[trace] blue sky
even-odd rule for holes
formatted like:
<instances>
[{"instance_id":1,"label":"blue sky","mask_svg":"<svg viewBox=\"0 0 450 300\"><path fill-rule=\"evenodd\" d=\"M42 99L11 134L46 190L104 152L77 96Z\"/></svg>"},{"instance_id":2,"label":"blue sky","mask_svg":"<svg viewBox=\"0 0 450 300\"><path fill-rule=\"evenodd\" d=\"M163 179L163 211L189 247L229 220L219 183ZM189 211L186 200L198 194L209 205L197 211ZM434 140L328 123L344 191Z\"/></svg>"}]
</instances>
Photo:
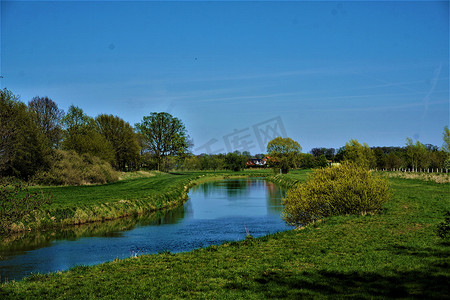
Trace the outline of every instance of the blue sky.
<instances>
[{"instance_id":1,"label":"blue sky","mask_svg":"<svg viewBox=\"0 0 450 300\"><path fill-rule=\"evenodd\" d=\"M8 88L26 103L34 96L49 96L65 111L72 104L80 107L92 117L102 113L117 115L133 125L152 112L166 111L183 121L194 143L194 153L247 150L255 154L263 152L268 140L276 135L288 136L299 142L306 153L313 147L341 147L352 138L373 146L404 146L406 136L441 147L443 129L449 122L449 2L414 2L404 1L370 2L366 1L322 2L297 1L285 2L163 2L144 1L128 2L102 1L1 1L1 88Z\"/></svg>"}]
</instances>

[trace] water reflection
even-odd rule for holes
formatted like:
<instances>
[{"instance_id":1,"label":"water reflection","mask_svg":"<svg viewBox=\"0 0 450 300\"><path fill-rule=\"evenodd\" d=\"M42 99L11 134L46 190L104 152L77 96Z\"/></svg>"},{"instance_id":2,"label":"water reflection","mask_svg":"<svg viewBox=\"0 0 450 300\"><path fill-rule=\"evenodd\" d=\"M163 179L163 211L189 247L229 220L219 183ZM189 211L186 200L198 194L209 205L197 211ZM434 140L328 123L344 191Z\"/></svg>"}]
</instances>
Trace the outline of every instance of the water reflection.
<instances>
[{"instance_id":1,"label":"water reflection","mask_svg":"<svg viewBox=\"0 0 450 300\"><path fill-rule=\"evenodd\" d=\"M127 217L119 219L72 226L68 227L41 231L23 232L6 237L1 240L0 247L0 260L10 259L12 255L18 255L41 248L50 246L52 241L59 240L75 241L81 238L90 237L101 237L116 238L123 237L124 232L132 230L139 226L143 226L171 224L176 224L185 217L185 207L181 206L170 210L163 210L144 215Z\"/></svg>"},{"instance_id":2,"label":"water reflection","mask_svg":"<svg viewBox=\"0 0 450 300\"><path fill-rule=\"evenodd\" d=\"M0 245L0 281L16 280L33 273L44 273L65 270L76 265L90 265L127 257L137 254L156 253L163 251L180 252L226 242L245 239L247 229L254 238L291 228L280 219L281 202L284 192L272 184L260 179L240 179L205 183L190 190L189 199L184 206L174 209L141 216L124 218L118 220L87 224L42 232L23 233L5 238Z\"/></svg>"},{"instance_id":3,"label":"water reflection","mask_svg":"<svg viewBox=\"0 0 450 300\"><path fill-rule=\"evenodd\" d=\"M227 195L230 199L244 195L248 193L249 183L245 180L228 179L230 180L226 180L217 182L207 182L192 188L192 191L202 191L204 196L207 197L214 193L215 193L219 190Z\"/></svg>"}]
</instances>

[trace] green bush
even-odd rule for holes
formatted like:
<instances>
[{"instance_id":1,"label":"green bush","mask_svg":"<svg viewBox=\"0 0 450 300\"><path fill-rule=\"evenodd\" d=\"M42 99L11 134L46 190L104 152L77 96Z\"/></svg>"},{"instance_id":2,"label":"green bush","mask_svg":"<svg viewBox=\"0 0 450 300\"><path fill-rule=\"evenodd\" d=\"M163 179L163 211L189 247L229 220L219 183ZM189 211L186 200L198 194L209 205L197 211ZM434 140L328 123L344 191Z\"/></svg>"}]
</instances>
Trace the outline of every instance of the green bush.
<instances>
[{"instance_id":1,"label":"green bush","mask_svg":"<svg viewBox=\"0 0 450 300\"><path fill-rule=\"evenodd\" d=\"M118 176L109 163L104 161L97 157L89 154L80 155L73 151L56 150L53 157L53 162L50 170L44 172L40 172L35 176L34 181L35 183L48 185L71 185L94 184L102 184L116 181L118 180Z\"/></svg>"},{"instance_id":2,"label":"green bush","mask_svg":"<svg viewBox=\"0 0 450 300\"><path fill-rule=\"evenodd\" d=\"M295 187L288 191L286 197L283 201L284 207L283 216L286 222L292 225L299 226L314 222L325 217L336 215L359 214L374 213L380 210L384 202L390 198L388 180L374 175L366 169L351 162L345 162L337 166L320 169L315 170L308 178L306 182Z\"/></svg>"},{"instance_id":3,"label":"green bush","mask_svg":"<svg viewBox=\"0 0 450 300\"><path fill-rule=\"evenodd\" d=\"M11 184L4 182L0 182L0 234L8 233L12 228L15 222L20 221L28 214L45 204L49 204L52 202L53 196L49 194L45 194L39 191L32 192L28 192L27 188L23 184L19 182Z\"/></svg>"}]
</instances>

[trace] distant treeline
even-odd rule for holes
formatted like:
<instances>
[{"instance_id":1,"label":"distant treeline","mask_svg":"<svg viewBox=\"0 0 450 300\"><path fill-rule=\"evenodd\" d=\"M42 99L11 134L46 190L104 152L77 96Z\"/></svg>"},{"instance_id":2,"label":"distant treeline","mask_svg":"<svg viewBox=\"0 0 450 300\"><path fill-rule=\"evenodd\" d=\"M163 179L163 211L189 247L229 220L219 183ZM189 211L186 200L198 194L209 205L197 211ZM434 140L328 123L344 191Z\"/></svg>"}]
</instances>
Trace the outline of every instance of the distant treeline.
<instances>
[{"instance_id":1,"label":"distant treeline","mask_svg":"<svg viewBox=\"0 0 450 300\"><path fill-rule=\"evenodd\" d=\"M144 116L142 122L132 126L118 116L100 114L94 118L85 114L81 108L71 105L66 113L59 108L55 102L47 97L35 97L26 104L6 88L0 91L0 177L17 178L43 184L72 184L103 183L115 181L118 177L116 171L131 171L144 168L164 171L173 170L242 170L252 157L249 152L242 152L237 151L225 154L211 154L193 155L189 150L193 147L182 121L166 113L152 113L148 116ZM349 160L361 163L373 169L428 169L450 169L450 134L447 126L444 130L444 143L442 148L432 145L424 145L407 138L405 147L370 147L355 140L350 140L343 148L315 148L306 154L295 151L286 156L267 158L267 164L259 167L300 168L309 168L324 167L333 162ZM258 154L256 158L266 158L267 154Z\"/></svg>"},{"instance_id":2,"label":"distant treeline","mask_svg":"<svg viewBox=\"0 0 450 300\"><path fill-rule=\"evenodd\" d=\"M366 162L371 169L386 170L397 170L402 169L409 170L423 170L450 169L450 164L448 144L449 134L448 127L445 127L443 136L445 144L441 147L429 144L423 144L418 141L414 142L409 138L406 139L406 143L404 147L369 147L365 144L361 145L356 140L352 140L342 147L337 150L333 148L313 148L309 154L303 154L303 159L302 168L307 168L314 167L321 164L321 160L323 165L325 160L332 162L340 162L344 160L355 160L355 152L359 152L359 156L365 157Z\"/></svg>"}]
</instances>

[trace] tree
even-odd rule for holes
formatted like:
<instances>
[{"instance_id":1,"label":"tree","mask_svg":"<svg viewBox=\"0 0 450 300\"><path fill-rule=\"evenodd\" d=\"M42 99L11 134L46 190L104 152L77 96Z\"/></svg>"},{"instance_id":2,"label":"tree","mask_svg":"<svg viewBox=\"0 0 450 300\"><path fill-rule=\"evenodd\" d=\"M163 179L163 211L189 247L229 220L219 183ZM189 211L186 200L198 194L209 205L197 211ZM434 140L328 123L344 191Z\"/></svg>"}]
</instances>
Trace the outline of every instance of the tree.
<instances>
[{"instance_id":1,"label":"tree","mask_svg":"<svg viewBox=\"0 0 450 300\"><path fill-rule=\"evenodd\" d=\"M114 150L115 158L113 165L116 169L124 171L136 169L139 167L140 153L140 148L137 136L129 123L116 116L101 114L95 118L96 130L110 142Z\"/></svg>"},{"instance_id":2,"label":"tree","mask_svg":"<svg viewBox=\"0 0 450 300\"><path fill-rule=\"evenodd\" d=\"M274 169L278 169L285 174L289 172L289 168L296 168L299 160L299 155L301 152L302 148L299 143L295 141L290 138L277 137L269 142L267 146L267 151L269 154L270 159L269 163Z\"/></svg>"},{"instance_id":3,"label":"tree","mask_svg":"<svg viewBox=\"0 0 450 300\"><path fill-rule=\"evenodd\" d=\"M64 115L64 111L58 108L57 104L53 101L47 97L34 97L28 104L29 109L35 113L36 121L39 127L43 133L47 138L50 147L57 148L61 139L62 135L62 126L61 122Z\"/></svg>"},{"instance_id":4,"label":"tree","mask_svg":"<svg viewBox=\"0 0 450 300\"><path fill-rule=\"evenodd\" d=\"M247 157L243 155L238 151L228 153L225 157L225 162L224 167L229 170L238 171L242 170L245 168L245 164L247 161Z\"/></svg>"},{"instance_id":5,"label":"tree","mask_svg":"<svg viewBox=\"0 0 450 300\"><path fill-rule=\"evenodd\" d=\"M392 153L387 154L384 158L384 165L386 169L390 170L395 169L399 169L402 165L403 161L401 157L400 158L398 154L392 152Z\"/></svg>"},{"instance_id":6,"label":"tree","mask_svg":"<svg viewBox=\"0 0 450 300\"><path fill-rule=\"evenodd\" d=\"M90 154L112 164L115 158L114 150L110 142L96 130L94 119L84 114L83 110L81 108L71 105L66 115L62 120L64 127L64 138L62 145L63 150L73 150L79 154Z\"/></svg>"},{"instance_id":7,"label":"tree","mask_svg":"<svg viewBox=\"0 0 450 300\"><path fill-rule=\"evenodd\" d=\"M343 154L344 160L352 161L357 164L366 168L374 168L376 165L376 158L372 150L365 142L362 146L355 138L346 143L345 147L344 156Z\"/></svg>"},{"instance_id":8,"label":"tree","mask_svg":"<svg viewBox=\"0 0 450 300\"><path fill-rule=\"evenodd\" d=\"M198 170L202 168L202 162L200 158L196 156L186 156L184 160L183 167L184 169L189 170Z\"/></svg>"},{"instance_id":9,"label":"tree","mask_svg":"<svg viewBox=\"0 0 450 300\"><path fill-rule=\"evenodd\" d=\"M28 110L27 106L23 103L10 91L6 89L0 91L0 152L1 156L0 161L0 175L15 176L25 179L32 177L39 169L47 168L49 164L50 149L47 147L48 143L46 138L39 129L35 121L35 116L33 112Z\"/></svg>"},{"instance_id":10,"label":"tree","mask_svg":"<svg viewBox=\"0 0 450 300\"><path fill-rule=\"evenodd\" d=\"M154 155L157 161L158 170L161 170L163 159L170 155L181 155L187 152L189 145L188 137L186 129L182 121L166 112L162 112L158 113L154 112L148 116L144 116L142 122L135 125L138 131L142 135L144 147Z\"/></svg>"},{"instance_id":11,"label":"tree","mask_svg":"<svg viewBox=\"0 0 450 300\"><path fill-rule=\"evenodd\" d=\"M450 130L448 126L446 126L444 127L443 138L444 142L442 148L442 150L446 152L450 155Z\"/></svg>"},{"instance_id":12,"label":"tree","mask_svg":"<svg viewBox=\"0 0 450 300\"><path fill-rule=\"evenodd\" d=\"M417 140L414 144L412 139L408 137L406 140L406 154L407 162L410 167L414 169L424 169L428 167L429 161L429 157L427 149L423 144L418 141Z\"/></svg>"},{"instance_id":13,"label":"tree","mask_svg":"<svg viewBox=\"0 0 450 300\"><path fill-rule=\"evenodd\" d=\"M444 167L447 169L450 168L450 131L448 126L446 126L444 127L443 138L444 142L442 148L443 151L447 153L447 157L444 163Z\"/></svg>"}]
</instances>

